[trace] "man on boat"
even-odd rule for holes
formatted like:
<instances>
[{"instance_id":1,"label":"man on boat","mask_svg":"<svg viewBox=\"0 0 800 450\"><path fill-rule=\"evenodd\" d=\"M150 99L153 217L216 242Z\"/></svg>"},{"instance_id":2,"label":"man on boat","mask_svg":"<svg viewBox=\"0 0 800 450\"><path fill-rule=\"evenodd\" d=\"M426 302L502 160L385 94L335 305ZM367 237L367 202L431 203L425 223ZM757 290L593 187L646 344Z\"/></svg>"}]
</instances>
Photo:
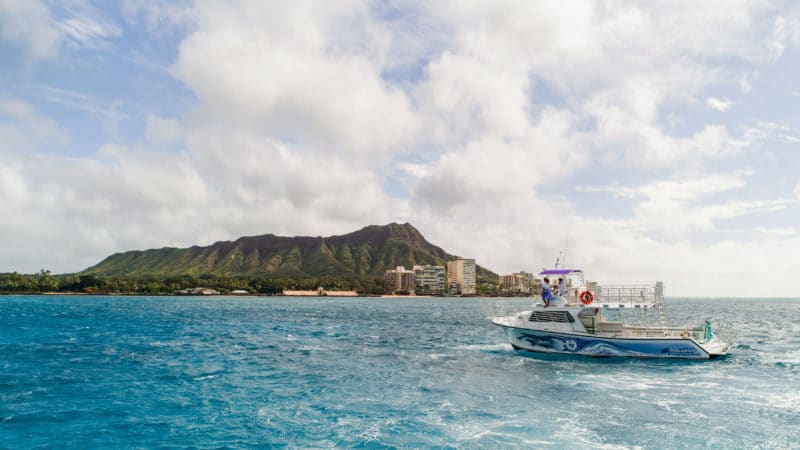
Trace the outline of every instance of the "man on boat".
<instances>
[{"instance_id":1,"label":"man on boat","mask_svg":"<svg viewBox=\"0 0 800 450\"><path fill-rule=\"evenodd\" d=\"M554 297L551 291L549 278L545 277L544 276L543 281L542 299L544 303L544 307L550 307L550 300L554 298Z\"/></svg>"}]
</instances>

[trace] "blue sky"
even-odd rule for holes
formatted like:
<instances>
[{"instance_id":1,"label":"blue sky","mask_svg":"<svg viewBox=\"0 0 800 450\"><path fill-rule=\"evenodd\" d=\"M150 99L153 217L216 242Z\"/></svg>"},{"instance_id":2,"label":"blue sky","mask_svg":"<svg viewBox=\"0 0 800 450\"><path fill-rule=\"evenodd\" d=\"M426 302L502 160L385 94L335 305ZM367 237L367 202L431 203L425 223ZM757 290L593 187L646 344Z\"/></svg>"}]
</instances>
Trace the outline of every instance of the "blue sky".
<instances>
[{"instance_id":1,"label":"blue sky","mask_svg":"<svg viewBox=\"0 0 800 450\"><path fill-rule=\"evenodd\" d=\"M0 226L0 271L78 271L117 251L168 246L186 246L266 233L320 235L343 234L368 224L411 221L432 242L501 273L550 266L568 239L568 263L585 269L591 278L611 282L665 280L670 295L727 296L798 296L791 284L800 265L800 10L794 2L571 2L568 8L556 2L410 2L129 1L123 2L0 0L0 206L7 216Z\"/></svg>"}]
</instances>

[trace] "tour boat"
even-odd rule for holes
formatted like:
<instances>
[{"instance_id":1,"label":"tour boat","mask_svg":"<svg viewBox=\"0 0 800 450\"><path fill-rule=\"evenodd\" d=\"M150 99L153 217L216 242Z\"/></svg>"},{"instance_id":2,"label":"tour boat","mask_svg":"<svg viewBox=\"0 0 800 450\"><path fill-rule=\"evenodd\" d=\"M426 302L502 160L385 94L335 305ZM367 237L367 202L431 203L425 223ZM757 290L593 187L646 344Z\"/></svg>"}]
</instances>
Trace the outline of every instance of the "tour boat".
<instances>
[{"instance_id":1,"label":"tour boat","mask_svg":"<svg viewBox=\"0 0 800 450\"><path fill-rule=\"evenodd\" d=\"M709 321L697 326L669 326L663 295L663 283L657 282L653 285L600 285L585 282L583 271L572 269L543 270L539 275L544 277L563 278L566 292L550 301L548 307L539 295L530 310L503 317L493 317L492 323L504 328L514 350L542 353L577 355L597 357L618 357L707 359L726 355L732 343L724 341L713 333Z\"/></svg>"}]
</instances>

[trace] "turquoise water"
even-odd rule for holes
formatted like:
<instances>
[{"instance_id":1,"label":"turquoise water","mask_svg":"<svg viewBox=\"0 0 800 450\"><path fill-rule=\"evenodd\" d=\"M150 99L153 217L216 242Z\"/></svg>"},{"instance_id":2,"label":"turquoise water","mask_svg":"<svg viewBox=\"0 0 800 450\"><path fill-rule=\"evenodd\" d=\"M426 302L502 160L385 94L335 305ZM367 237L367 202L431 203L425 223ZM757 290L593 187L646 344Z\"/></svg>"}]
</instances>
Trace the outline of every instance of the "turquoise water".
<instances>
[{"instance_id":1,"label":"turquoise water","mask_svg":"<svg viewBox=\"0 0 800 450\"><path fill-rule=\"evenodd\" d=\"M518 356L504 341L504 334L484 318L496 300L486 299L185 298L181 297L76 297L0 296L0 448L71 447L75 448L156 447L262 447L631 448L797 448L800 443L800 300L754 299L677 299L667 302L674 322L700 322L708 317L738 328L738 343L726 359L701 362L564 358L542 359ZM522 308L528 300L512 300Z\"/></svg>"}]
</instances>

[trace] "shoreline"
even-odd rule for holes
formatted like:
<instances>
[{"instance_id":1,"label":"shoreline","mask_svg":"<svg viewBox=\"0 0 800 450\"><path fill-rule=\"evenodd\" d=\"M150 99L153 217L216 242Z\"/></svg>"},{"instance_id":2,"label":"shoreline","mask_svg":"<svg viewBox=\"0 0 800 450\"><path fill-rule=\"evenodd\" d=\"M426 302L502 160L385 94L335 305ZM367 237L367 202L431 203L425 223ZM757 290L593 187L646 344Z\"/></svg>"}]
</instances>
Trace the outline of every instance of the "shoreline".
<instances>
[{"instance_id":1,"label":"shoreline","mask_svg":"<svg viewBox=\"0 0 800 450\"><path fill-rule=\"evenodd\" d=\"M81 296L106 297L110 296L125 297L143 297L147 296L162 297L274 297L297 298L371 298L400 299L404 298L415 299L433 299L478 298L517 298L517 297L478 295L470 296L443 296L421 295L397 295L391 294L373 295L369 294L359 295L304 295L264 294L257 293L239 294L185 294L163 293L150 294L146 293L133 293L113 292L109 293L63 292L0 292L0 296Z\"/></svg>"}]
</instances>

